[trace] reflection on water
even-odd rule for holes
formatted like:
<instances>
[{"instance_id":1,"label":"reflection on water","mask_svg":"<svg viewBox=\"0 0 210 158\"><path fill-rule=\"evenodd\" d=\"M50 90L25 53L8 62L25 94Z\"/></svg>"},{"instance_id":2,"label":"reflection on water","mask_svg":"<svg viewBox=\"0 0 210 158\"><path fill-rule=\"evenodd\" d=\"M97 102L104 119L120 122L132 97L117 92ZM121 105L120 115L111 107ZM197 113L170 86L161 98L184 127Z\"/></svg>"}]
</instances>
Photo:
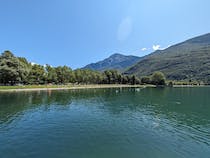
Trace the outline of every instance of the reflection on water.
<instances>
[{"instance_id":1,"label":"reflection on water","mask_svg":"<svg viewBox=\"0 0 210 158\"><path fill-rule=\"evenodd\" d=\"M0 93L0 154L4 157L38 157L42 156L49 157L127 157L208 157L210 153L210 100L209 96L210 92L210 88L148 88L144 89L134 88L119 88L115 89L100 89L51 91L23 92Z\"/></svg>"}]
</instances>

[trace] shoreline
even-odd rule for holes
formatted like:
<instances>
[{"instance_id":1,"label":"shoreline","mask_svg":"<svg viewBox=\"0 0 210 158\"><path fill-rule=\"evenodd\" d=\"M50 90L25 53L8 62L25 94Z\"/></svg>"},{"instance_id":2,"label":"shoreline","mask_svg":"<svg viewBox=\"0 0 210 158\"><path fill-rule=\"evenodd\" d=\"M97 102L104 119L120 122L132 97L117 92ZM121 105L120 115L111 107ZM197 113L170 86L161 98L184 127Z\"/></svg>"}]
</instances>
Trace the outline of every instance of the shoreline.
<instances>
[{"instance_id":1,"label":"shoreline","mask_svg":"<svg viewBox=\"0 0 210 158\"><path fill-rule=\"evenodd\" d=\"M51 86L47 87L48 86L39 88L38 86L34 88L32 88L25 86L26 87L22 86L19 86L19 89L17 86L14 88L9 87L7 90L4 86L5 89L1 89L0 87L0 92L13 92L30 91L42 91L59 90L68 90L85 89L92 89L109 88L139 88L156 87L153 85L124 85L112 84L110 85L89 85L67 86L49 87Z\"/></svg>"},{"instance_id":2,"label":"shoreline","mask_svg":"<svg viewBox=\"0 0 210 158\"><path fill-rule=\"evenodd\" d=\"M0 86L0 92L14 92L31 91L42 91L59 90L68 90L85 89L92 89L109 88L150 88L148 87L153 88L157 87L154 85L125 85L115 84L112 84L108 85L71 85L73 86L67 85L66 86L62 85L58 86L58 85L49 86L45 85L47 86L40 85L42 86L36 85L38 86L31 85L33 86L14 86L14 88L11 86ZM174 86L170 88L185 88L198 87L196 88L203 87L210 87L210 86L206 85L174 85Z\"/></svg>"}]
</instances>

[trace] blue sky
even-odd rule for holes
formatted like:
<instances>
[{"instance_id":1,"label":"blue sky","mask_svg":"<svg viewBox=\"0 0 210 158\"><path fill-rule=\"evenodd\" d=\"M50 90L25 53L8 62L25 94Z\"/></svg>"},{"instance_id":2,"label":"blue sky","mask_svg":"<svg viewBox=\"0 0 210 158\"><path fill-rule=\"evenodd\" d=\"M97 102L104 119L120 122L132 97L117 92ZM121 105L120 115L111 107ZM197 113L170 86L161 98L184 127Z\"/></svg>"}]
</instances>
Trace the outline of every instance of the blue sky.
<instances>
[{"instance_id":1,"label":"blue sky","mask_svg":"<svg viewBox=\"0 0 210 158\"><path fill-rule=\"evenodd\" d=\"M210 0L102 0L24 0L0 0L0 51L10 50L16 55L26 57L29 61L41 64L49 64L54 66L61 65L67 65L73 68L81 67L85 65L105 58L114 53L128 54L142 56L151 52L155 49L161 49L192 37L210 32Z\"/></svg>"}]
</instances>

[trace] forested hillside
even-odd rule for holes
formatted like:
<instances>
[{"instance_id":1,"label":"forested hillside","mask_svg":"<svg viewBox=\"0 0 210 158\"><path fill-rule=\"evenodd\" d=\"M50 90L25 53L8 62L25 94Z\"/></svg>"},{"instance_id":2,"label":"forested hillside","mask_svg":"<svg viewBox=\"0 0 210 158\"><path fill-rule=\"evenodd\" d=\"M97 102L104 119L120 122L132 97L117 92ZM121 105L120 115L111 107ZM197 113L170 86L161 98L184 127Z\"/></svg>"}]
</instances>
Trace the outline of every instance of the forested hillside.
<instances>
[{"instance_id":1,"label":"forested hillside","mask_svg":"<svg viewBox=\"0 0 210 158\"><path fill-rule=\"evenodd\" d=\"M159 50L149 55L144 57L135 65L126 71L125 74L134 74L138 76L144 76L149 75L156 71L161 71L166 75L167 79L176 80L193 80L202 81L210 84L210 34L206 34L186 41L172 46L164 50Z\"/></svg>"}]
</instances>

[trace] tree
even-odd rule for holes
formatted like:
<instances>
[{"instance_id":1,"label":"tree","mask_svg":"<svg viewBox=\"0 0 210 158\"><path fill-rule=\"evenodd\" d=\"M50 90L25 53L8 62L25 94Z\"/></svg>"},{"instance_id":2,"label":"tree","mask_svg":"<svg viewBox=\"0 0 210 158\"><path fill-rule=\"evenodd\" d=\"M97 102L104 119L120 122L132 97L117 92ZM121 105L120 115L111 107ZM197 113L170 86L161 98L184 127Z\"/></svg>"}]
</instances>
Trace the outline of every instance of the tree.
<instances>
[{"instance_id":1,"label":"tree","mask_svg":"<svg viewBox=\"0 0 210 158\"><path fill-rule=\"evenodd\" d=\"M29 74L28 79L28 83L31 84L44 84L46 80L46 76L47 76L45 71L44 66L36 64L32 65L32 68Z\"/></svg>"},{"instance_id":2,"label":"tree","mask_svg":"<svg viewBox=\"0 0 210 158\"><path fill-rule=\"evenodd\" d=\"M48 83L57 83L58 82L57 78L58 79L57 75L56 70L55 68L50 66L51 65L46 65L46 68L45 68L47 72L47 76L46 79Z\"/></svg>"},{"instance_id":3,"label":"tree","mask_svg":"<svg viewBox=\"0 0 210 158\"><path fill-rule=\"evenodd\" d=\"M130 83L131 85L140 84L140 82L139 78L138 78L134 75L132 75L130 79Z\"/></svg>"},{"instance_id":4,"label":"tree","mask_svg":"<svg viewBox=\"0 0 210 158\"><path fill-rule=\"evenodd\" d=\"M104 74L105 78L104 79L105 83L111 84L115 84L123 82L122 81L122 77L120 73L116 70L107 70L103 72L105 73Z\"/></svg>"},{"instance_id":5,"label":"tree","mask_svg":"<svg viewBox=\"0 0 210 158\"><path fill-rule=\"evenodd\" d=\"M55 68L57 76L57 79L58 83L63 84L69 83L71 79L72 75L72 71L69 67L65 66L60 66Z\"/></svg>"},{"instance_id":6,"label":"tree","mask_svg":"<svg viewBox=\"0 0 210 158\"><path fill-rule=\"evenodd\" d=\"M173 82L171 80L168 84L169 87L173 87Z\"/></svg>"},{"instance_id":7,"label":"tree","mask_svg":"<svg viewBox=\"0 0 210 158\"><path fill-rule=\"evenodd\" d=\"M83 78L82 71L81 69L78 69L74 71L75 78L75 82L78 83L82 83L83 82Z\"/></svg>"},{"instance_id":8,"label":"tree","mask_svg":"<svg viewBox=\"0 0 210 158\"><path fill-rule=\"evenodd\" d=\"M141 83L144 84L151 84L151 80L150 77L146 76L145 76L141 78Z\"/></svg>"},{"instance_id":9,"label":"tree","mask_svg":"<svg viewBox=\"0 0 210 158\"><path fill-rule=\"evenodd\" d=\"M32 64L28 62L25 58L20 57L16 57L9 51L4 51L0 56L0 84L6 84L4 85L10 84L12 85L20 83L23 84L44 84L48 83L59 84L73 83L90 84L133 84L131 85L143 83L150 84L161 85L165 85L165 76L161 72L157 72L153 74L151 78L149 77L144 77L140 80L137 76L133 75L124 75L116 70L107 70L102 73L97 71L82 69L78 69L73 71L69 66L63 66L53 67L49 65L44 66L36 64Z\"/></svg>"},{"instance_id":10,"label":"tree","mask_svg":"<svg viewBox=\"0 0 210 158\"><path fill-rule=\"evenodd\" d=\"M165 79L166 81L165 76L162 72L154 72L152 76L151 77L151 83L155 85L165 85Z\"/></svg>"},{"instance_id":11,"label":"tree","mask_svg":"<svg viewBox=\"0 0 210 158\"><path fill-rule=\"evenodd\" d=\"M18 58L13 55L10 51L5 51L1 54L0 59L0 83L6 84L10 84L13 85L17 83L21 83L24 82L29 72L28 66L27 63L28 63L26 59L24 58Z\"/></svg>"},{"instance_id":12,"label":"tree","mask_svg":"<svg viewBox=\"0 0 210 158\"><path fill-rule=\"evenodd\" d=\"M18 57L18 58L20 62L19 61L18 71L20 75L21 81L24 85L25 84L27 83L27 78L31 70L31 65L27 60L27 59L20 57Z\"/></svg>"},{"instance_id":13,"label":"tree","mask_svg":"<svg viewBox=\"0 0 210 158\"><path fill-rule=\"evenodd\" d=\"M130 80L129 76L125 75L123 75L122 78L122 84L128 84Z\"/></svg>"},{"instance_id":14,"label":"tree","mask_svg":"<svg viewBox=\"0 0 210 158\"><path fill-rule=\"evenodd\" d=\"M112 77L112 73L108 70L106 70L105 72L104 70L104 75L105 77L104 82L110 84L111 84Z\"/></svg>"}]
</instances>

